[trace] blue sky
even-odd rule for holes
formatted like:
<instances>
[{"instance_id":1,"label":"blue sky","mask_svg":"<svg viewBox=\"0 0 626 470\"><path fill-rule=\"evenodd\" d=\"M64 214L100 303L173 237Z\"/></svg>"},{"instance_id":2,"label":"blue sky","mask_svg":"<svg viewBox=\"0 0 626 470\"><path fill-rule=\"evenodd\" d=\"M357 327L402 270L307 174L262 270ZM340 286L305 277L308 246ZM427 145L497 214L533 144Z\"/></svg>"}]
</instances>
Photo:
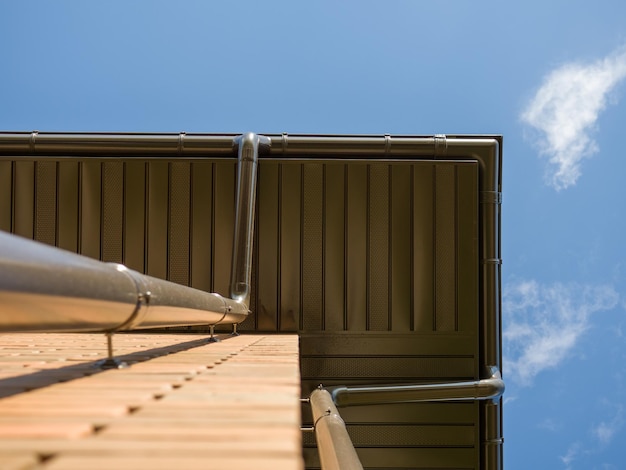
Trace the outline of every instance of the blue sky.
<instances>
[{"instance_id":1,"label":"blue sky","mask_svg":"<svg viewBox=\"0 0 626 470\"><path fill-rule=\"evenodd\" d=\"M128 2L1 2L0 7L0 130L181 132L398 133L431 134L495 133L504 135L503 265L506 399L505 413L506 469L618 469L626 459L626 273L625 252L626 154L623 143L626 118L626 7L624 1L478 2L461 1L315 2L166 2L153 0Z\"/></svg>"}]
</instances>

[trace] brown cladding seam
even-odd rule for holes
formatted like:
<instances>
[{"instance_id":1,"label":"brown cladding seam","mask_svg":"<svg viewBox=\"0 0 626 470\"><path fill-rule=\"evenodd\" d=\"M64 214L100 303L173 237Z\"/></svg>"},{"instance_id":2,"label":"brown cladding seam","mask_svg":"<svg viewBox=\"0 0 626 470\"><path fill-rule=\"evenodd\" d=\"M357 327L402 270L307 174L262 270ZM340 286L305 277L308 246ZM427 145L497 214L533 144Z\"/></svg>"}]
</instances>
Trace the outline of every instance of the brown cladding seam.
<instances>
[{"instance_id":1,"label":"brown cladding seam","mask_svg":"<svg viewBox=\"0 0 626 470\"><path fill-rule=\"evenodd\" d=\"M187 262L187 268L188 282L191 287L193 284L193 265L192 261L193 245L193 232L194 226L193 222L194 206L194 199L193 166L193 162L189 162L189 173L188 177L189 185L189 202L188 213L189 227L187 243L188 243ZM183 133L181 133L181 151L182 149L182 145Z\"/></svg>"},{"instance_id":2,"label":"brown cladding seam","mask_svg":"<svg viewBox=\"0 0 626 470\"><path fill-rule=\"evenodd\" d=\"M60 162L55 162L56 169L55 174L55 224L54 229L55 245L59 247L60 241L60 223L59 225L60 215Z\"/></svg>"},{"instance_id":3,"label":"brown cladding seam","mask_svg":"<svg viewBox=\"0 0 626 470\"><path fill-rule=\"evenodd\" d=\"M103 260L103 247L104 229L105 231L104 222L104 209L103 211L104 203L105 193L104 174L104 169L105 163L101 161L100 165L99 182L99 190L100 194L99 205L99 213L98 211L99 219L99 254L98 259Z\"/></svg>"},{"instance_id":4,"label":"brown cladding seam","mask_svg":"<svg viewBox=\"0 0 626 470\"><path fill-rule=\"evenodd\" d=\"M16 168L17 162L11 160L11 189L10 194L11 198L10 209L10 230L13 234L15 230L15 200L16 200L15 196Z\"/></svg>"},{"instance_id":5,"label":"brown cladding seam","mask_svg":"<svg viewBox=\"0 0 626 470\"><path fill-rule=\"evenodd\" d=\"M386 250L387 264L386 262L387 276L387 281L385 286L387 290L387 300L386 304L387 314L386 330L391 331L392 318L393 294L392 282L393 280L393 255L391 246L393 241L393 195L392 191L393 185L393 173L391 165L386 165L387 181L387 188L386 195L387 199L386 210L388 219L387 222L386 238L387 236Z\"/></svg>"},{"instance_id":6,"label":"brown cladding seam","mask_svg":"<svg viewBox=\"0 0 626 470\"><path fill-rule=\"evenodd\" d=\"M144 190L143 201L144 209L143 232L144 245L143 256L143 272L146 273L148 272L148 238L149 216L149 196L149 163L145 161L144 166L144 177L143 175L144 184L143 188Z\"/></svg>"},{"instance_id":7,"label":"brown cladding seam","mask_svg":"<svg viewBox=\"0 0 626 470\"><path fill-rule=\"evenodd\" d=\"M299 234L300 244L300 262L299 283L300 287L304 285L304 268L302 270L304 258L304 190L305 186L304 171L304 165L300 165L300 172L301 183L300 190L300 218L299 222L300 226ZM299 311L299 329L302 330L305 328L304 323L304 289L301 288L299 295L300 310ZM286 135L285 134L284 145L284 149L286 149L287 145Z\"/></svg>"},{"instance_id":8,"label":"brown cladding seam","mask_svg":"<svg viewBox=\"0 0 626 470\"><path fill-rule=\"evenodd\" d=\"M459 284L458 273L458 254L459 248L458 229L459 225L458 202L458 167L454 165L454 233L454 277L455 281L454 296L454 331L458 331L459 323L458 300L458 288Z\"/></svg>"},{"instance_id":9,"label":"brown cladding seam","mask_svg":"<svg viewBox=\"0 0 626 470\"><path fill-rule=\"evenodd\" d=\"M165 279L172 281L171 273L172 267L172 242L170 229L172 225L172 168L173 162L167 162L167 179L166 192L167 196L166 209L166 240L165 273Z\"/></svg>"},{"instance_id":10,"label":"brown cladding seam","mask_svg":"<svg viewBox=\"0 0 626 470\"><path fill-rule=\"evenodd\" d=\"M410 221L409 226L411 243L409 244L410 262L409 264L410 268L409 274L410 278L409 287L410 285L410 308L409 313L410 317L409 322L410 331L415 331L415 318L414 314L415 308L415 295L413 287L415 281L414 266L415 262L414 257L414 230L415 232L414 223L414 216L415 218L414 210L415 200L414 202L415 193L414 186L415 182L414 171L414 165L412 165L409 175L410 199L409 197L410 215Z\"/></svg>"},{"instance_id":11,"label":"brown cladding seam","mask_svg":"<svg viewBox=\"0 0 626 470\"><path fill-rule=\"evenodd\" d=\"M436 195L437 187L436 170L436 166L433 164L431 168L432 184L432 244L433 242L432 251L433 255L437 253L437 239L436 234L437 218ZM432 258L432 277L433 281L432 285L433 293L432 291L433 299L432 322L432 331L437 331L436 311L437 307L436 301L437 297L437 284L435 281L437 277L437 265L435 261L435 255Z\"/></svg>"},{"instance_id":12,"label":"brown cladding seam","mask_svg":"<svg viewBox=\"0 0 626 470\"><path fill-rule=\"evenodd\" d=\"M365 289L366 293L365 300L365 328L368 332L371 327L371 306L370 302L371 294L371 259L370 255L371 251L370 249L371 239L371 226L370 207L371 203L370 198L371 191L370 182L370 175L371 167L368 163L366 167L366 225L365 230L366 238L365 243L366 247L365 258L365 277L366 275L365 283L366 287Z\"/></svg>"},{"instance_id":13,"label":"brown cladding seam","mask_svg":"<svg viewBox=\"0 0 626 470\"><path fill-rule=\"evenodd\" d=\"M127 224L127 206L128 202L127 191L127 163L122 161L122 182L121 195L122 199L121 234L122 239L121 248L121 259L120 263L124 264L125 262L127 249L126 244L127 233L128 229Z\"/></svg>"},{"instance_id":14,"label":"brown cladding seam","mask_svg":"<svg viewBox=\"0 0 626 470\"><path fill-rule=\"evenodd\" d=\"M82 196L83 192L83 162L79 160L78 165L78 199L77 216L78 220L77 227L77 253L82 253L83 250L82 245L83 219L82 215L83 211L83 200ZM144 273L145 271L145 265L144 267Z\"/></svg>"},{"instance_id":15,"label":"brown cladding seam","mask_svg":"<svg viewBox=\"0 0 626 470\"><path fill-rule=\"evenodd\" d=\"M283 165L278 163L278 181L277 210L277 234L276 241L277 245L276 268L276 297L277 301L276 316L276 331L282 330L282 297L281 299L282 289L280 279L282 255L282 229L281 231L282 223L283 179ZM260 212L256 211L257 215Z\"/></svg>"},{"instance_id":16,"label":"brown cladding seam","mask_svg":"<svg viewBox=\"0 0 626 470\"><path fill-rule=\"evenodd\" d=\"M343 264L344 268L343 283L343 290L344 294L343 299L343 328L345 332L349 329L348 318L348 276L344 274L348 264L348 189L349 191L348 182L348 173L349 169L347 165L343 165L344 173L344 191L343 198L344 196L343 205L344 213L343 238L344 242L343 249Z\"/></svg>"},{"instance_id":17,"label":"brown cladding seam","mask_svg":"<svg viewBox=\"0 0 626 470\"><path fill-rule=\"evenodd\" d=\"M321 330L326 330L326 271L327 261L326 256L327 236L325 227L327 214L326 207L327 177L327 165L323 163L322 168L321 206L321 288L321 300L320 304L321 310Z\"/></svg>"},{"instance_id":18,"label":"brown cladding seam","mask_svg":"<svg viewBox=\"0 0 626 470\"><path fill-rule=\"evenodd\" d=\"M216 165L214 162L210 164L212 168L211 175L211 201L210 206L211 228L211 254L213 255L215 252L215 226L216 228L215 219L215 192L216 170ZM210 291L215 293L215 274L215 256L211 256L209 263L210 263Z\"/></svg>"}]
</instances>

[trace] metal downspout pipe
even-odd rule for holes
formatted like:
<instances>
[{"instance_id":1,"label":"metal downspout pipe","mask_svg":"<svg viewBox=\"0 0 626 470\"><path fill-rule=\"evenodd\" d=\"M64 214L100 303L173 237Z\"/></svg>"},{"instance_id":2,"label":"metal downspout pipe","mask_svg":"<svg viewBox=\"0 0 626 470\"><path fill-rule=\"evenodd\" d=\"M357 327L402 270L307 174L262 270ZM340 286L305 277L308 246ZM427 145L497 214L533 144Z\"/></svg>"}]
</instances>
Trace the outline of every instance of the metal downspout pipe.
<instances>
[{"instance_id":1,"label":"metal downspout pipe","mask_svg":"<svg viewBox=\"0 0 626 470\"><path fill-rule=\"evenodd\" d=\"M309 399L311 405L320 464L322 470L364 470L346 429L345 424L338 411L329 392L321 387L312 392Z\"/></svg>"},{"instance_id":2,"label":"metal downspout pipe","mask_svg":"<svg viewBox=\"0 0 626 470\"><path fill-rule=\"evenodd\" d=\"M491 401L497 401L504 392L505 386L499 370L493 366L490 370L491 377L476 381L443 383L435 384L382 385L360 386L343 386L331 388L331 395L334 402L338 407L365 405L372 405L398 403L445 401L466 401L470 400Z\"/></svg>"},{"instance_id":3,"label":"metal downspout pipe","mask_svg":"<svg viewBox=\"0 0 626 470\"><path fill-rule=\"evenodd\" d=\"M481 287L482 291L480 309L481 346L480 361L483 367L495 366L498 370L502 371L501 332L501 249L500 242L502 193L501 168L502 163L501 138L459 138L440 135L433 138L433 144L436 159L475 159L480 164L479 181L479 209L481 224L481 244L479 248ZM503 430L502 399L482 401L481 426L481 468L488 470L503 469ZM494 338L494 341L487 341L486 338Z\"/></svg>"},{"instance_id":4,"label":"metal downspout pipe","mask_svg":"<svg viewBox=\"0 0 626 470\"><path fill-rule=\"evenodd\" d=\"M500 142L496 140L486 141L477 140L466 142L446 139L447 155L455 158L473 156L481 165L479 205L482 238L480 247L482 300L480 307L482 313L480 318L481 336L485 338L497 338L492 342L483 340L480 353L482 365L493 365L502 371L501 332L501 271L502 259L500 241L502 196L501 189L501 153ZM501 400L481 401L480 405L483 410L481 428L483 432L482 436L481 467L486 470L494 470L503 468L503 427L502 404Z\"/></svg>"},{"instance_id":5,"label":"metal downspout pipe","mask_svg":"<svg viewBox=\"0 0 626 470\"><path fill-rule=\"evenodd\" d=\"M239 323L248 316L248 307L241 302L142 274L115 263L105 263L0 231L0 303L2 310L0 321L0 332L100 332L109 333L134 329L195 325L214 325L222 323Z\"/></svg>"},{"instance_id":6,"label":"metal downspout pipe","mask_svg":"<svg viewBox=\"0 0 626 470\"><path fill-rule=\"evenodd\" d=\"M252 133L246 133L234 139L233 144L237 146L238 153L236 209L231 269L230 292L230 298L249 306L251 285L254 223L257 173L259 147L269 148L271 142L269 138Z\"/></svg>"}]
</instances>

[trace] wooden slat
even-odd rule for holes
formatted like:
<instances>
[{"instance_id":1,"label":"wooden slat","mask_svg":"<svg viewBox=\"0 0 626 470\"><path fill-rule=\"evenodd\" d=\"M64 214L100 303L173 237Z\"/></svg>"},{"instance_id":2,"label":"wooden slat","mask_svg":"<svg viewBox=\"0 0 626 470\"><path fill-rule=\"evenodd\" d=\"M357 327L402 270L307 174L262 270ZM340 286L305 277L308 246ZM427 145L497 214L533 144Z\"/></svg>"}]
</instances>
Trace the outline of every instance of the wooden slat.
<instances>
[{"instance_id":1,"label":"wooden slat","mask_svg":"<svg viewBox=\"0 0 626 470\"><path fill-rule=\"evenodd\" d=\"M0 415L0 468L78 469L143 468L186 468L221 469L225 468L302 469L300 419L300 379L297 335L243 335L236 337L223 337L220 343L207 343L206 337L197 335L121 334L114 336L115 352L132 366L126 369L102 370L94 367L94 361L104 357L105 336L84 334L23 334L0 336Z\"/></svg>"}]
</instances>

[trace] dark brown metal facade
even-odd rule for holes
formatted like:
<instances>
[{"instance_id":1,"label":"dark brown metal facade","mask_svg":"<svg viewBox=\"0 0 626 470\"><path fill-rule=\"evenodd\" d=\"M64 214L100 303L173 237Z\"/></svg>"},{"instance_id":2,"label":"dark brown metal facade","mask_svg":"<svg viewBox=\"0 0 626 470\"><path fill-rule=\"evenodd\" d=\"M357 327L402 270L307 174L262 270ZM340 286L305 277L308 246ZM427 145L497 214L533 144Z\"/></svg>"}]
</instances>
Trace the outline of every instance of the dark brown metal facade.
<instances>
[{"instance_id":1,"label":"dark brown metal facade","mask_svg":"<svg viewBox=\"0 0 626 470\"><path fill-rule=\"evenodd\" d=\"M445 150L446 138L431 138L432 145L413 146L412 137L350 137L334 143L323 137L272 136L272 151L259 159L251 308L254 314L239 326L239 331L299 331L303 396L307 396L321 382L323 386L480 380L484 366L499 366L499 186L501 153L499 138L467 139L467 146ZM71 150L65 157L55 150L30 155L27 150L0 150L0 229L103 260L123 263L133 270L212 292L229 294L236 183L236 155L226 147L202 152L195 147L192 156L124 152L118 149L121 158ZM340 410L364 468L501 468L501 405L469 402L368 405ZM305 459L310 469L319 465L314 439L305 433ZM305 407L303 421L312 424ZM394 139L404 144L394 148Z\"/></svg>"}]
</instances>

